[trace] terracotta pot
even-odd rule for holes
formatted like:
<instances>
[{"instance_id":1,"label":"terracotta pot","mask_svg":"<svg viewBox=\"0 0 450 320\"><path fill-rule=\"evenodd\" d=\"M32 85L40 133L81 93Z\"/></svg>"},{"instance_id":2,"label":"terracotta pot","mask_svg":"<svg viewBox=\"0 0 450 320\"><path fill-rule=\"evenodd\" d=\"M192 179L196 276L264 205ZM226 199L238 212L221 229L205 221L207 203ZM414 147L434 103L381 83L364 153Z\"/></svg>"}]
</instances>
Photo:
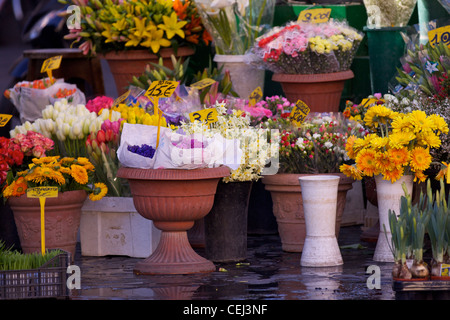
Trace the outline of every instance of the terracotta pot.
<instances>
[{"instance_id":1,"label":"terracotta pot","mask_svg":"<svg viewBox=\"0 0 450 320\"><path fill-rule=\"evenodd\" d=\"M299 181L299 177L308 175L310 174L290 174L282 173L279 174L263 176L262 180L265 185L266 190L270 191L273 203L273 212L277 221L279 234L281 239L283 250L289 252L302 252L306 235L305 219L303 209L303 203L301 193L301 187ZM340 178L338 190L338 197L335 228L336 238L338 238L343 213L346 201L347 191L351 189L354 180L341 173L333 173L330 175L338 175Z\"/></svg>"},{"instance_id":2,"label":"terracotta pot","mask_svg":"<svg viewBox=\"0 0 450 320\"><path fill-rule=\"evenodd\" d=\"M173 67L171 60L171 55L175 53L172 48L164 48L160 50L159 55L152 54L147 50L134 50L114 52L110 52L100 56L106 60L107 60L109 66L115 82L118 95L123 94L131 81L133 76L137 77L143 74L148 63L159 63L159 57L162 57L164 66L172 69ZM178 58L184 58L194 54L195 50L189 47L179 47L176 56Z\"/></svg>"},{"instance_id":3,"label":"terracotta pot","mask_svg":"<svg viewBox=\"0 0 450 320\"><path fill-rule=\"evenodd\" d=\"M77 239L81 216L81 209L87 196L86 192L82 190L62 192L56 198L47 198L45 202L45 245L46 249L61 249L70 253L73 260L75 254ZM40 206L39 199L35 198L29 198L25 195L9 198L8 202L14 214L14 218L17 228L23 253L41 252L41 229Z\"/></svg>"},{"instance_id":4,"label":"terracotta pot","mask_svg":"<svg viewBox=\"0 0 450 320\"><path fill-rule=\"evenodd\" d=\"M351 70L339 72L322 74L275 74L272 76L272 80L280 83L287 99L294 103L301 99L309 107L311 112L339 112L340 106L340 101L346 80L351 79L355 76Z\"/></svg>"},{"instance_id":5,"label":"terracotta pot","mask_svg":"<svg viewBox=\"0 0 450 320\"><path fill-rule=\"evenodd\" d=\"M218 182L222 178L229 175L230 171L228 167L222 167L215 168L186 170L168 169L141 169L122 167L118 170L117 176L128 180L136 210L145 218L152 220L156 228L162 231L160 241L154 252L145 260L137 263L134 269L135 274L184 274L215 271L215 267L212 262L200 256L192 249L187 236L187 230L193 227L195 221L200 219L207 215L212 208Z\"/></svg>"}]
</instances>

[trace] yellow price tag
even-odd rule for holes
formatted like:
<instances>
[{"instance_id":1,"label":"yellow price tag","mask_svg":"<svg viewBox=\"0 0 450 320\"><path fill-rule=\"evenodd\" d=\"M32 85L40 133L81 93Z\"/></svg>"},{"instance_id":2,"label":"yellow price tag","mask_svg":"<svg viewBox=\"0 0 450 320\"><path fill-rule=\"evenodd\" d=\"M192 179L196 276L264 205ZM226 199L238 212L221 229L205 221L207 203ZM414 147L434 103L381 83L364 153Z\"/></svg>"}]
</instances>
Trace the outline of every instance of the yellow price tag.
<instances>
[{"instance_id":1,"label":"yellow price tag","mask_svg":"<svg viewBox=\"0 0 450 320\"><path fill-rule=\"evenodd\" d=\"M46 187L40 187L28 188L27 191L27 197L30 198L42 198L40 197L49 198L58 197L58 187L44 186Z\"/></svg>"},{"instance_id":2,"label":"yellow price tag","mask_svg":"<svg viewBox=\"0 0 450 320\"><path fill-rule=\"evenodd\" d=\"M310 9L301 11L298 17L298 22L320 23L323 23L329 21L331 13L331 8L319 8L315 9Z\"/></svg>"},{"instance_id":3,"label":"yellow price tag","mask_svg":"<svg viewBox=\"0 0 450 320\"><path fill-rule=\"evenodd\" d=\"M440 273L441 276L450 276L450 264L443 264L445 263L441 264L441 268Z\"/></svg>"},{"instance_id":4,"label":"yellow price tag","mask_svg":"<svg viewBox=\"0 0 450 320\"><path fill-rule=\"evenodd\" d=\"M450 46L450 26L445 26L443 27L437 28L428 32L428 37L430 45L433 47L441 43L443 43L448 46Z\"/></svg>"},{"instance_id":5,"label":"yellow price tag","mask_svg":"<svg viewBox=\"0 0 450 320\"><path fill-rule=\"evenodd\" d=\"M189 114L190 119L192 122L196 120L203 122L207 124L213 123L218 121L218 117L217 110L213 108L208 108L210 109L205 109L193 112Z\"/></svg>"},{"instance_id":6,"label":"yellow price tag","mask_svg":"<svg viewBox=\"0 0 450 320\"><path fill-rule=\"evenodd\" d=\"M41 68L41 73L48 72L46 71L58 69L60 66L62 58L62 55L58 55L60 56L56 56L46 59L43 63L43 64Z\"/></svg>"},{"instance_id":7,"label":"yellow price tag","mask_svg":"<svg viewBox=\"0 0 450 320\"><path fill-rule=\"evenodd\" d=\"M27 189L27 197L32 198L39 198L40 205L41 235L41 252L43 256L45 253L45 202L46 198L58 197L58 187L53 187L49 186L47 187L36 187Z\"/></svg>"},{"instance_id":8,"label":"yellow price tag","mask_svg":"<svg viewBox=\"0 0 450 320\"><path fill-rule=\"evenodd\" d=\"M127 99L128 95L130 94L130 90L129 90L114 100L113 104L112 106L114 107L120 104Z\"/></svg>"},{"instance_id":9,"label":"yellow price tag","mask_svg":"<svg viewBox=\"0 0 450 320\"><path fill-rule=\"evenodd\" d=\"M0 114L0 127L4 127L9 121L12 117L12 115L8 114Z\"/></svg>"},{"instance_id":10,"label":"yellow price tag","mask_svg":"<svg viewBox=\"0 0 450 320\"><path fill-rule=\"evenodd\" d=\"M205 78L195 83L190 86L191 87L195 88L199 90L203 89L215 83L216 81L216 80L209 78Z\"/></svg>"},{"instance_id":11,"label":"yellow price tag","mask_svg":"<svg viewBox=\"0 0 450 320\"><path fill-rule=\"evenodd\" d=\"M149 97L150 98L167 98L171 96L176 89L179 83L180 82L167 80L162 80L160 81L153 81L150 86L147 90L145 94L145 96Z\"/></svg>"},{"instance_id":12,"label":"yellow price tag","mask_svg":"<svg viewBox=\"0 0 450 320\"><path fill-rule=\"evenodd\" d=\"M261 87L257 87L250 95L249 98L249 105L252 106L256 105L256 103L260 101L262 99L263 95Z\"/></svg>"},{"instance_id":13,"label":"yellow price tag","mask_svg":"<svg viewBox=\"0 0 450 320\"><path fill-rule=\"evenodd\" d=\"M291 112L290 117L291 121L295 124L299 126L304 120L309 113L310 109L303 101L299 100L298 100L295 106Z\"/></svg>"}]
</instances>

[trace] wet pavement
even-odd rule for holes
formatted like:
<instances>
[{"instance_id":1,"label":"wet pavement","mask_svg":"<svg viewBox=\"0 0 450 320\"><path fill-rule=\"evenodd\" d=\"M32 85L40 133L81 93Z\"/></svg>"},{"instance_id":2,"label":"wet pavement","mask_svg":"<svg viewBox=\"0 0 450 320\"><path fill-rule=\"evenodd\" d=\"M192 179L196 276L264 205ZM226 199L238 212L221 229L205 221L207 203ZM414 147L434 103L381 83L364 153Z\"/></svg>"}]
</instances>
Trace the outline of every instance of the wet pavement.
<instances>
[{"instance_id":1,"label":"wet pavement","mask_svg":"<svg viewBox=\"0 0 450 320\"><path fill-rule=\"evenodd\" d=\"M89 257L81 255L79 249L72 263L80 267L81 275L81 289L73 289L70 298L74 300L396 300L396 292L392 289L391 263L382 263L373 261L374 243L366 243L360 240L361 226L342 226L338 240L344 262L343 266L314 268L300 266L301 253L283 252L278 234L248 236L248 259L239 263L216 264L216 271L204 274L178 275L135 275L133 271L134 265L143 259L121 256ZM368 278L373 274L366 269L373 264L380 268L380 289L372 288L376 283ZM196 252L203 256L203 248L195 248Z\"/></svg>"}]
</instances>

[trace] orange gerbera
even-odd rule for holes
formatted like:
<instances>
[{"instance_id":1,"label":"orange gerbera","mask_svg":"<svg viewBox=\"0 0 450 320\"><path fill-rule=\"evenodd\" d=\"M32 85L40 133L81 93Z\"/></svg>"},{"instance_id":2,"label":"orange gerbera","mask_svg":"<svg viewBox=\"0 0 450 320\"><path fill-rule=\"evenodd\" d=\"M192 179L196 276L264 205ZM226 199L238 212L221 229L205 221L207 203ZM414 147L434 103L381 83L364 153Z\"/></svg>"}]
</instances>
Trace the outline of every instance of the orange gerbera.
<instances>
[{"instance_id":1,"label":"orange gerbera","mask_svg":"<svg viewBox=\"0 0 450 320\"><path fill-rule=\"evenodd\" d=\"M430 165L432 161L432 158L428 150L424 148L420 147L415 147L411 152L411 166L414 172L415 171L419 171L427 169Z\"/></svg>"},{"instance_id":2,"label":"orange gerbera","mask_svg":"<svg viewBox=\"0 0 450 320\"><path fill-rule=\"evenodd\" d=\"M358 168L364 175L371 176L375 175L379 173L379 169L377 168L375 156L376 156L376 152L374 150L368 149L364 149L360 151L355 160Z\"/></svg>"},{"instance_id":3,"label":"orange gerbera","mask_svg":"<svg viewBox=\"0 0 450 320\"><path fill-rule=\"evenodd\" d=\"M416 171L415 173L414 182L418 181L421 182L425 182L427 177L423 172L424 171Z\"/></svg>"},{"instance_id":4,"label":"orange gerbera","mask_svg":"<svg viewBox=\"0 0 450 320\"><path fill-rule=\"evenodd\" d=\"M87 184L88 182L88 176L87 172L85 168L79 165L73 165L75 164L71 165L71 174L75 181L80 184Z\"/></svg>"},{"instance_id":5,"label":"orange gerbera","mask_svg":"<svg viewBox=\"0 0 450 320\"><path fill-rule=\"evenodd\" d=\"M11 188L12 196L19 196L23 194L25 194L27 187L27 183L23 177L19 177L18 179L11 184Z\"/></svg>"},{"instance_id":6,"label":"orange gerbera","mask_svg":"<svg viewBox=\"0 0 450 320\"><path fill-rule=\"evenodd\" d=\"M345 149L349 158L351 159L355 159L356 155L353 146L354 148L354 144L357 138L356 136L350 136L347 140L346 142Z\"/></svg>"},{"instance_id":7,"label":"orange gerbera","mask_svg":"<svg viewBox=\"0 0 450 320\"><path fill-rule=\"evenodd\" d=\"M395 165L391 160L389 156L388 152L377 152L375 156L375 163L378 169L383 172L386 171L392 170L395 166Z\"/></svg>"},{"instance_id":8,"label":"orange gerbera","mask_svg":"<svg viewBox=\"0 0 450 320\"><path fill-rule=\"evenodd\" d=\"M398 149L394 148L388 150L388 155L389 159L393 162L395 166L402 166L407 165L410 158L410 154L407 148L403 147Z\"/></svg>"},{"instance_id":9,"label":"orange gerbera","mask_svg":"<svg viewBox=\"0 0 450 320\"><path fill-rule=\"evenodd\" d=\"M361 180L362 178L362 174L355 166L346 164L342 164L340 167L340 171L347 176L357 180Z\"/></svg>"},{"instance_id":10,"label":"orange gerbera","mask_svg":"<svg viewBox=\"0 0 450 320\"><path fill-rule=\"evenodd\" d=\"M392 170L387 170L383 171L383 179L388 180L392 181L390 182L394 182L396 181L403 176L404 171L404 167L394 166L390 169Z\"/></svg>"}]
</instances>

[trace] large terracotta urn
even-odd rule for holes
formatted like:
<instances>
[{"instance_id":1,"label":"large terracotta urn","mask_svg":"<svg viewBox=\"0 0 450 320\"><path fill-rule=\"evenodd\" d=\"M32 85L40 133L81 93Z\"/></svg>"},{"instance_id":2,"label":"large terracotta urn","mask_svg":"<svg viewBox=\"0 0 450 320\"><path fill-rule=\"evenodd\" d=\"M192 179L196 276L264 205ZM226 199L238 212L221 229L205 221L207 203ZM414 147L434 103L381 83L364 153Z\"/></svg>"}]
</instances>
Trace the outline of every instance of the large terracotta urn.
<instances>
[{"instance_id":1,"label":"large terracotta urn","mask_svg":"<svg viewBox=\"0 0 450 320\"><path fill-rule=\"evenodd\" d=\"M149 257L135 265L134 272L138 274L185 274L205 272L211 272L215 270L215 264L197 254L192 248L188 240L187 231L193 227L195 221L205 217L212 208L218 183L220 179L230 174L230 168L223 166L215 168L210 168L186 170L182 169L143 169L123 167L119 168L117 176L128 180L135 208L144 218L152 220L155 227L161 230L160 242L153 253Z\"/></svg>"},{"instance_id":2,"label":"large terracotta urn","mask_svg":"<svg viewBox=\"0 0 450 320\"><path fill-rule=\"evenodd\" d=\"M45 249L61 249L70 253L73 260L76 251L77 237L80 224L82 206L87 197L87 193L83 190L60 192L56 198L46 198L44 209L45 223ZM25 194L19 197L12 197L7 200L13 212L23 253L41 252L41 209L39 199L35 198L28 198Z\"/></svg>"},{"instance_id":3,"label":"large terracotta urn","mask_svg":"<svg viewBox=\"0 0 450 320\"><path fill-rule=\"evenodd\" d=\"M172 48L164 48L159 51L157 55L152 53L148 50L132 50L113 52L109 52L101 56L103 58L107 61L115 82L118 95L120 95L124 93L132 80L133 76L138 77L144 73L146 66L150 63L158 64L160 56L163 60L163 65L168 68L172 69L173 67L171 57L172 54L177 58L181 58L183 59L194 54L195 50L193 48L185 46L187 47L179 47L176 54Z\"/></svg>"},{"instance_id":4,"label":"large terracotta urn","mask_svg":"<svg viewBox=\"0 0 450 320\"><path fill-rule=\"evenodd\" d=\"M292 252L302 252L306 236L306 229L304 212L303 207L302 190L299 181L300 177L310 175L308 174L300 174L280 173L273 175L267 175L263 176L262 181L264 183L266 190L270 191L273 204L273 212L276 218L283 251ZM338 188L338 193L336 214L335 231L336 238L338 238L343 213L346 201L346 197L348 190L352 189L354 180L341 173L330 173L329 175L338 175L340 178Z\"/></svg>"}]
</instances>

